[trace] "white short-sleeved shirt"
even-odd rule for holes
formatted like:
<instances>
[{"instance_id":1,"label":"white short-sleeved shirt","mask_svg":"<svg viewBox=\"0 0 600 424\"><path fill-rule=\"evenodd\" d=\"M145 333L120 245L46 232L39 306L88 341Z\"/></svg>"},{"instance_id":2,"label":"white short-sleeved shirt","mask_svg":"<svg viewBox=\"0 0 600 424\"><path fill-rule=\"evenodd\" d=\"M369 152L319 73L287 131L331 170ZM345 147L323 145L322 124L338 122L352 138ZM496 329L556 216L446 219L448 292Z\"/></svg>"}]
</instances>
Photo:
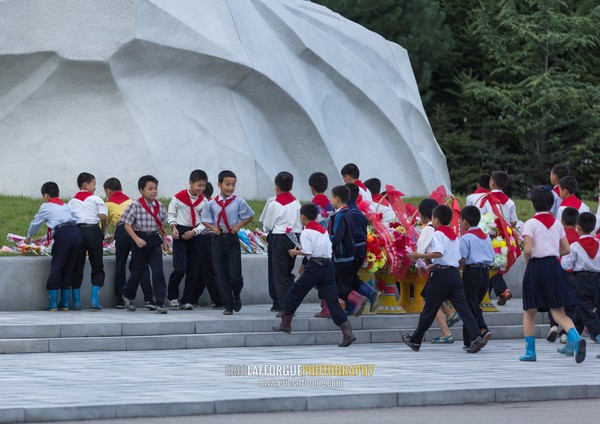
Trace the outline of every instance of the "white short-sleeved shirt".
<instances>
[{"instance_id":1,"label":"white short-sleeved shirt","mask_svg":"<svg viewBox=\"0 0 600 424\"><path fill-rule=\"evenodd\" d=\"M432 223L428 223L427 225L423 227L419 235L417 242L417 253L431 253L431 247L433 236L435 230L431 224Z\"/></svg>"},{"instance_id":2,"label":"white short-sleeved shirt","mask_svg":"<svg viewBox=\"0 0 600 424\"><path fill-rule=\"evenodd\" d=\"M563 269L568 270L577 271L600 272L600 248L593 259L591 258L583 248L579 241L577 241L570 245L570 253L562 258L561 263ZM587 238L593 238L592 236L586 235L582 235L580 240Z\"/></svg>"},{"instance_id":3,"label":"white short-sleeved shirt","mask_svg":"<svg viewBox=\"0 0 600 424\"><path fill-rule=\"evenodd\" d=\"M560 239L567 237L564 228L558 219L554 223L549 229L541 222L537 218L532 218L525 223L522 234L524 236L528 236L533 239L532 248L532 258L540 258L553 256L558 258L560 255Z\"/></svg>"},{"instance_id":4,"label":"white short-sleeved shirt","mask_svg":"<svg viewBox=\"0 0 600 424\"><path fill-rule=\"evenodd\" d=\"M442 254L443 257L432 259L432 263L435 265L458 267L461 258L459 242L459 238L452 240L445 235L440 231L434 231L430 252L437 252Z\"/></svg>"},{"instance_id":5,"label":"white short-sleeved shirt","mask_svg":"<svg viewBox=\"0 0 600 424\"><path fill-rule=\"evenodd\" d=\"M488 193L486 192L480 192L478 193L473 193L467 196L466 200L465 201L465 206L474 206L478 207L481 202L482 197L486 195Z\"/></svg>"},{"instance_id":6,"label":"white short-sleeved shirt","mask_svg":"<svg viewBox=\"0 0 600 424\"><path fill-rule=\"evenodd\" d=\"M302 252L306 254L310 260L311 257L320 258L332 258L332 244L330 240L329 234L326 230L324 233L311 229L305 228L300 235L300 243L302 247Z\"/></svg>"},{"instance_id":7,"label":"white short-sleeved shirt","mask_svg":"<svg viewBox=\"0 0 600 424\"><path fill-rule=\"evenodd\" d=\"M68 203L68 205L71 210L73 215L77 221L77 224L95 224L99 223L101 214L108 216L108 208L102 199L96 195L90 195L82 201L75 198L71 199Z\"/></svg>"},{"instance_id":8,"label":"white short-sleeved shirt","mask_svg":"<svg viewBox=\"0 0 600 424\"><path fill-rule=\"evenodd\" d=\"M263 222L263 226L265 230L274 234L286 234L286 229L291 228L293 233L299 233L302 229L302 225L300 221L300 211L301 205L298 200L294 200L291 202L284 205L278 201L276 197L268 206Z\"/></svg>"}]
</instances>

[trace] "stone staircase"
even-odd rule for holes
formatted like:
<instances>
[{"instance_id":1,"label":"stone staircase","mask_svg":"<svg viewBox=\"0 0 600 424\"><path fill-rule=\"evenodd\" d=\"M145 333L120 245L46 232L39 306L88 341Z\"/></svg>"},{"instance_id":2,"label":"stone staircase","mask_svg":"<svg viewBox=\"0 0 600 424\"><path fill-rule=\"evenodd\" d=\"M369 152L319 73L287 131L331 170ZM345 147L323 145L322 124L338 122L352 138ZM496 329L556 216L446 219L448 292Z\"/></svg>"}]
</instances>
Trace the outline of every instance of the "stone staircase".
<instances>
[{"instance_id":1,"label":"stone staircase","mask_svg":"<svg viewBox=\"0 0 600 424\"><path fill-rule=\"evenodd\" d=\"M141 309L134 313L109 308L101 312L84 311L51 313L42 311L36 312L10 312L0 313L0 353L74 352L220 348L307 345L333 345L340 341L341 333L331 320L312 317L319 307L315 304L302 305L292 323L293 334L275 333L270 328L279 322L269 310L269 305L245 305L240 313L225 318L220 311L202 308L192 311L169 310L168 315L159 315ZM378 314L349 318L359 343L379 343L400 342L400 330L410 331L416 327L419 315L382 315ZM484 313L494 339L522 339L522 313L519 299L513 299L498 312ZM548 327L546 315L539 314L536 337L545 337ZM439 330L432 328L425 334L425 343L439 335ZM459 322L452 330L457 341L462 339L462 329Z\"/></svg>"}]
</instances>

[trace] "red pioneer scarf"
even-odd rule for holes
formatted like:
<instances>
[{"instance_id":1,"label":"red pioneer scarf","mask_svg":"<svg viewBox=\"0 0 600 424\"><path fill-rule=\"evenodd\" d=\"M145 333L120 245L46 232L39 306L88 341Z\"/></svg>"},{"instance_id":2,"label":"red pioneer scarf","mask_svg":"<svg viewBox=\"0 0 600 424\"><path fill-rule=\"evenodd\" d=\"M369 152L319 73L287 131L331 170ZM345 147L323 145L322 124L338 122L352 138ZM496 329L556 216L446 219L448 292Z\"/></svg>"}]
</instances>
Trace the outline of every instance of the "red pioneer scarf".
<instances>
[{"instance_id":1,"label":"red pioneer scarf","mask_svg":"<svg viewBox=\"0 0 600 424\"><path fill-rule=\"evenodd\" d=\"M91 193L88 191L83 190L78 192L77 192L74 197L74 198L83 202L84 200L93 195L93 193Z\"/></svg>"},{"instance_id":2,"label":"red pioneer scarf","mask_svg":"<svg viewBox=\"0 0 600 424\"><path fill-rule=\"evenodd\" d=\"M476 190L471 194L485 194L490 192L489 190L484 188L481 188Z\"/></svg>"},{"instance_id":3,"label":"red pioneer scarf","mask_svg":"<svg viewBox=\"0 0 600 424\"><path fill-rule=\"evenodd\" d=\"M145 197L140 197L138 200L139 202L142 206L154 219L163 238L164 240L165 235L160 218L158 216L160 210L160 206L158 201L155 200L154 211L151 210L148 204L144 198Z\"/></svg>"},{"instance_id":4,"label":"red pioneer scarf","mask_svg":"<svg viewBox=\"0 0 600 424\"><path fill-rule=\"evenodd\" d=\"M579 240L580 240L580 236L578 232L573 228L565 228L566 237L570 245Z\"/></svg>"},{"instance_id":5,"label":"red pioneer scarf","mask_svg":"<svg viewBox=\"0 0 600 424\"><path fill-rule=\"evenodd\" d=\"M475 228L477 229L471 229L467 232L476 236L481 239L486 239L487 237L487 235L479 228Z\"/></svg>"},{"instance_id":6,"label":"red pioneer scarf","mask_svg":"<svg viewBox=\"0 0 600 424\"><path fill-rule=\"evenodd\" d=\"M549 229L553 226L556 221L556 219L549 213L539 213L534 216L535 220L536 219L540 222L548 229Z\"/></svg>"},{"instance_id":7,"label":"red pioneer scarf","mask_svg":"<svg viewBox=\"0 0 600 424\"><path fill-rule=\"evenodd\" d=\"M439 231L442 233L451 240L456 240L457 236L455 232L450 227L443 225L436 227L435 231Z\"/></svg>"},{"instance_id":8,"label":"red pioneer scarf","mask_svg":"<svg viewBox=\"0 0 600 424\"><path fill-rule=\"evenodd\" d=\"M225 209L228 205L232 203L236 196L232 196L232 197L226 200L221 198L221 200L220 201L218 196L216 202L220 207L221 205L221 210L218 215L217 222L217 227L221 226L220 225L220 221L223 220L224 223L228 232L231 232L231 228L228 222L227 216L225 210Z\"/></svg>"},{"instance_id":9,"label":"red pioneer scarf","mask_svg":"<svg viewBox=\"0 0 600 424\"><path fill-rule=\"evenodd\" d=\"M560 187L561 186L558 185L554 186L554 187L552 191L558 195L560 198Z\"/></svg>"},{"instance_id":10,"label":"red pioneer scarf","mask_svg":"<svg viewBox=\"0 0 600 424\"><path fill-rule=\"evenodd\" d=\"M121 191L115 191L110 197L107 201L113 203L117 204L121 204L131 199Z\"/></svg>"},{"instance_id":11,"label":"red pioneer scarf","mask_svg":"<svg viewBox=\"0 0 600 424\"><path fill-rule=\"evenodd\" d=\"M48 201L48 203L52 203L61 206L65 204L60 198L56 197L52 198L51 197Z\"/></svg>"},{"instance_id":12,"label":"red pioneer scarf","mask_svg":"<svg viewBox=\"0 0 600 424\"><path fill-rule=\"evenodd\" d=\"M276 202L282 204L280 205L285 206L291 203L297 199L291 194L293 193L289 192L285 192L277 195L275 199Z\"/></svg>"},{"instance_id":13,"label":"red pioneer scarf","mask_svg":"<svg viewBox=\"0 0 600 424\"><path fill-rule=\"evenodd\" d=\"M327 198L327 196L323 194L318 194L312 199L312 203L318 206L322 209L323 209L327 208L330 204L329 198Z\"/></svg>"},{"instance_id":14,"label":"red pioneer scarf","mask_svg":"<svg viewBox=\"0 0 600 424\"><path fill-rule=\"evenodd\" d=\"M379 203L384 206L389 207L390 205L387 199L386 199L382 196L384 195L378 194L372 196L374 204L375 203Z\"/></svg>"},{"instance_id":15,"label":"red pioneer scarf","mask_svg":"<svg viewBox=\"0 0 600 424\"><path fill-rule=\"evenodd\" d=\"M583 202L576 197L577 196L571 195L562 200L560 207L572 207L578 210L581 206Z\"/></svg>"},{"instance_id":16,"label":"red pioneer scarf","mask_svg":"<svg viewBox=\"0 0 600 424\"><path fill-rule=\"evenodd\" d=\"M594 259L596 256L598 252L598 250L600 246L600 242L592 237L586 237L578 239L580 240L577 242L581 245L588 255L590 259Z\"/></svg>"},{"instance_id":17,"label":"red pioneer scarf","mask_svg":"<svg viewBox=\"0 0 600 424\"><path fill-rule=\"evenodd\" d=\"M200 204L204 199L204 197L201 193L196 200L192 203L190 196L187 190L181 190L180 192L176 193L174 197L190 208L190 212L192 221L192 227L196 227L196 213L194 208Z\"/></svg>"},{"instance_id":18,"label":"red pioneer scarf","mask_svg":"<svg viewBox=\"0 0 600 424\"><path fill-rule=\"evenodd\" d=\"M318 232L322 234L324 234L326 231L324 227L318 223L314 221L310 221L305 227L305 229L313 230Z\"/></svg>"}]
</instances>

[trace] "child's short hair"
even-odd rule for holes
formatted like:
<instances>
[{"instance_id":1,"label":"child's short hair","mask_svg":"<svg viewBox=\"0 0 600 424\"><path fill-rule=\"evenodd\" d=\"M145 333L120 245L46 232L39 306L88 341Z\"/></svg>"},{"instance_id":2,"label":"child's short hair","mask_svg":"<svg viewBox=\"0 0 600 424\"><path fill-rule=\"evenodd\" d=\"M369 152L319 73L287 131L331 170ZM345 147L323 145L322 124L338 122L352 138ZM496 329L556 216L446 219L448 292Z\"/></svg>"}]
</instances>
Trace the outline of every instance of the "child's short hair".
<instances>
[{"instance_id":1,"label":"child's short hair","mask_svg":"<svg viewBox=\"0 0 600 424\"><path fill-rule=\"evenodd\" d=\"M541 186L537 186L532 189L530 193L530 198L535 211L538 212L545 212L549 211L552 207L554 203L554 197L551 191L545 187Z\"/></svg>"},{"instance_id":2,"label":"child's short hair","mask_svg":"<svg viewBox=\"0 0 600 424\"><path fill-rule=\"evenodd\" d=\"M484 174L486 175L482 175L477 178L476 183L479 184L480 187L485 189L489 189L489 187L490 175Z\"/></svg>"},{"instance_id":3,"label":"child's short hair","mask_svg":"<svg viewBox=\"0 0 600 424\"><path fill-rule=\"evenodd\" d=\"M509 180L509 177L507 173L503 171L494 171L492 174L490 179L493 180L500 189L504 189L508 184Z\"/></svg>"},{"instance_id":4,"label":"child's short hair","mask_svg":"<svg viewBox=\"0 0 600 424\"><path fill-rule=\"evenodd\" d=\"M331 191L332 195L333 196L337 197L343 204L347 204L350 199L350 191L348 187L344 185L340 186L337 186L333 187Z\"/></svg>"},{"instance_id":5,"label":"child's short hair","mask_svg":"<svg viewBox=\"0 0 600 424\"><path fill-rule=\"evenodd\" d=\"M304 215L309 221L313 221L317 219L318 215L318 210L317 206L311 203L310 204L306 204L301 206L300 213L300 215Z\"/></svg>"},{"instance_id":6,"label":"child's short hair","mask_svg":"<svg viewBox=\"0 0 600 424\"><path fill-rule=\"evenodd\" d=\"M421 217L424 217L430 220L432 219L432 212L435 207L439 205L439 203L433 199L427 198L423 200L422 200L419 205L418 207L419 213Z\"/></svg>"},{"instance_id":7,"label":"child's short hair","mask_svg":"<svg viewBox=\"0 0 600 424\"><path fill-rule=\"evenodd\" d=\"M449 206L445 205L438 205L433 209L432 213L432 217L438 219L442 225L448 225L452 222L453 211Z\"/></svg>"},{"instance_id":8,"label":"child's short hair","mask_svg":"<svg viewBox=\"0 0 600 424\"><path fill-rule=\"evenodd\" d=\"M571 207L567 207L563 210L562 214L561 219L564 224L565 225L569 226L573 226L577 225L578 217L579 213L578 209Z\"/></svg>"},{"instance_id":9,"label":"child's short hair","mask_svg":"<svg viewBox=\"0 0 600 424\"><path fill-rule=\"evenodd\" d=\"M381 181L377 178L370 178L364 182L364 184L371 193L375 195L380 194L381 190Z\"/></svg>"},{"instance_id":10,"label":"child's short hair","mask_svg":"<svg viewBox=\"0 0 600 424\"><path fill-rule=\"evenodd\" d=\"M582 231L585 235L589 235L594 231L596 224L596 217L593 213L589 212L584 212L579 214L577 218L577 225L579 225Z\"/></svg>"},{"instance_id":11,"label":"child's short hair","mask_svg":"<svg viewBox=\"0 0 600 424\"><path fill-rule=\"evenodd\" d=\"M223 182L225 178L232 178L237 179L236 175L231 171L229 170L222 170L218 175L218 182L221 183Z\"/></svg>"},{"instance_id":12,"label":"child's short hair","mask_svg":"<svg viewBox=\"0 0 600 424\"><path fill-rule=\"evenodd\" d=\"M560 188L561 188L568 191L570 195L574 195L577 193L578 189L578 183L575 177L571 176L566 176L561 178L560 177L559 184Z\"/></svg>"},{"instance_id":13,"label":"child's short hair","mask_svg":"<svg viewBox=\"0 0 600 424\"><path fill-rule=\"evenodd\" d=\"M118 191L122 191L122 186L120 180L115 177L111 177L104 182L103 187L106 190Z\"/></svg>"},{"instance_id":14,"label":"child's short hair","mask_svg":"<svg viewBox=\"0 0 600 424\"><path fill-rule=\"evenodd\" d=\"M292 191L294 178L292 174L286 171L278 173L275 178L275 184L281 192L288 192Z\"/></svg>"},{"instance_id":15,"label":"child's short hair","mask_svg":"<svg viewBox=\"0 0 600 424\"><path fill-rule=\"evenodd\" d=\"M81 189L85 183L90 183L95 180L95 176L91 174L86 172L81 172L77 178L77 183L79 188Z\"/></svg>"},{"instance_id":16,"label":"child's short hair","mask_svg":"<svg viewBox=\"0 0 600 424\"><path fill-rule=\"evenodd\" d=\"M214 188L212 184L213 183L207 182L203 195L208 198L211 198L214 192Z\"/></svg>"},{"instance_id":17,"label":"child's short hair","mask_svg":"<svg viewBox=\"0 0 600 424\"><path fill-rule=\"evenodd\" d=\"M196 169L190 173L189 181L193 183L200 181L203 181L208 182L208 179L207 174L204 170Z\"/></svg>"},{"instance_id":18,"label":"child's short hair","mask_svg":"<svg viewBox=\"0 0 600 424\"><path fill-rule=\"evenodd\" d=\"M58 185L54 182L49 181L49 182L44 183L41 187L41 193L42 195L46 194L50 196L51 198L55 198L59 196L59 189Z\"/></svg>"},{"instance_id":19,"label":"child's short hair","mask_svg":"<svg viewBox=\"0 0 600 424\"><path fill-rule=\"evenodd\" d=\"M328 184L328 179L327 175L321 172L315 172L310 175L308 182L309 186L314 189L318 193L323 193L327 190Z\"/></svg>"},{"instance_id":20,"label":"child's short hair","mask_svg":"<svg viewBox=\"0 0 600 424\"><path fill-rule=\"evenodd\" d=\"M141 190L146 188L147 183L152 182L158 185L158 181L154 176L150 175L145 175L141 177L140 177L138 181L138 189Z\"/></svg>"},{"instance_id":21,"label":"child's short hair","mask_svg":"<svg viewBox=\"0 0 600 424\"><path fill-rule=\"evenodd\" d=\"M341 175L343 176L347 175L354 179L359 179L360 173L359 169L356 164L351 163L347 163L349 164L344 165L341 170Z\"/></svg>"},{"instance_id":22,"label":"child's short hair","mask_svg":"<svg viewBox=\"0 0 600 424\"><path fill-rule=\"evenodd\" d=\"M359 194L359 190L358 186L353 183L348 183L344 185L349 189L350 193L350 199L348 200L352 200L356 201L358 198Z\"/></svg>"},{"instance_id":23,"label":"child's short hair","mask_svg":"<svg viewBox=\"0 0 600 424\"><path fill-rule=\"evenodd\" d=\"M465 220L471 227L475 227L479 224L481 217L480 211L477 207L473 206L467 206L462 209L460 215L461 219Z\"/></svg>"},{"instance_id":24,"label":"child's short hair","mask_svg":"<svg viewBox=\"0 0 600 424\"><path fill-rule=\"evenodd\" d=\"M555 175L560 179L569 175L569 169L567 165L563 164L558 164L554 165L551 171L551 173Z\"/></svg>"}]
</instances>

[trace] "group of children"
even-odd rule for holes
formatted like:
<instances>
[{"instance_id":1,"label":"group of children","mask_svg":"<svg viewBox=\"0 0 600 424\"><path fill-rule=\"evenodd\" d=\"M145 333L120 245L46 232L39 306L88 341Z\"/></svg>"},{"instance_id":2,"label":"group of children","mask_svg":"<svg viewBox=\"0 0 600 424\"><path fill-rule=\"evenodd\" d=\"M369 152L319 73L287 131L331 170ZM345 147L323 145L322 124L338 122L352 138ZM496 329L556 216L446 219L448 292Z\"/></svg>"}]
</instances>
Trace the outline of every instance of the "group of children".
<instances>
[{"instance_id":1,"label":"group of children","mask_svg":"<svg viewBox=\"0 0 600 424\"><path fill-rule=\"evenodd\" d=\"M234 194L237 179L232 171L222 171L218 177L219 194L211 200L210 185L205 171L195 170L190 175L189 188L175 194L167 211L157 199L158 181L150 174L140 178L137 185L142 197L134 201L123 193L118 179L110 178L103 184L108 202L95 195L96 183L93 174L82 173L78 178L79 191L67 205L60 200L58 186L50 181L42 186L43 204L32 222L27 235L28 241L45 221L54 239L51 271L48 280L49 310L81 309L80 291L86 252L91 262L92 310L102 309L98 296L103 283L102 244L108 223L115 223L116 258L115 291L118 306L135 312L133 301L141 284L147 308L166 314L167 306L190 310L196 304L204 287L208 288L214 307L222 307L224 316L241 311L243 282L238 231L253 219L254 213L246 201ZM358 206L362 202L385 215L390 206L380 194L381 182L374 178L361 183L359 168L354 164L347 164L340 171L345 184L331 188L331 202L326 195L328 180L324 173L313 173L308 181L314 197L311 203L302 206L292 193L294 178L289 172L280 172L275 178L275 196L268 200L260 220L268 233L269 249L269 292L273 302L271 310L282 320L274 331L291 332L291 322L297 308L311 288L317 288L322 308L316 317L330 317L342 329L342 347L356 341L346 315L360 315L368 303L375 310L380 292L357 277L366 257L367 219ZM551 181L557 185L551 190L537 186L530 194L536 214L523 228L524 254L527 266L523 284L524 330L527 349L521 361L536 361L534 322L537 311L551 311L553 319L566 333L566 342L560 353L574 356L578 363L585 359L586 343L580 334L586 326L595 341L600 341L600 320L597 315L600 274L599 242L592 235L597 229L597 219L577 197L577 182L563 165L556 165L551 172ZM487 179L482 177L460 214L461 238L449 226L453 218L453 209L427 198L418 206L423 227L411 259L428 261L429 279L423 291L425 305L415 332L402 334L402 340L415 351L419 350L425 332L436 318L442 333L433 343L450 343L454 341L449 328L462 318L464 350L475 354L489 342L491 335L479 306L489 287L489 268L495 258L491 240L478 226L482 214L491 213L498 217L498 228L514 228L517 223L515 203L502 191L510 181L506 172L496 171ZM171 226L173 238L173 271L167 285L162 268L162 248L168 243L163 228L165 221ZM581 238L567 241L565 229L558 218L567 219ZM300 278L296 279L293 273L296 256L303 256ZM503 280L504 288L499 288L499 303L511 298ZM131 254L129 279L125 279L125 268L129 250ZM183 295L179 299L179 284L185 276ZM561 268L560 256L563 268L571 272L572 284ZM454 315L445 304L447 299L455 309ZM341 308L338 298L345 301L346 311Z\"/></svg>"}]
</instances>

